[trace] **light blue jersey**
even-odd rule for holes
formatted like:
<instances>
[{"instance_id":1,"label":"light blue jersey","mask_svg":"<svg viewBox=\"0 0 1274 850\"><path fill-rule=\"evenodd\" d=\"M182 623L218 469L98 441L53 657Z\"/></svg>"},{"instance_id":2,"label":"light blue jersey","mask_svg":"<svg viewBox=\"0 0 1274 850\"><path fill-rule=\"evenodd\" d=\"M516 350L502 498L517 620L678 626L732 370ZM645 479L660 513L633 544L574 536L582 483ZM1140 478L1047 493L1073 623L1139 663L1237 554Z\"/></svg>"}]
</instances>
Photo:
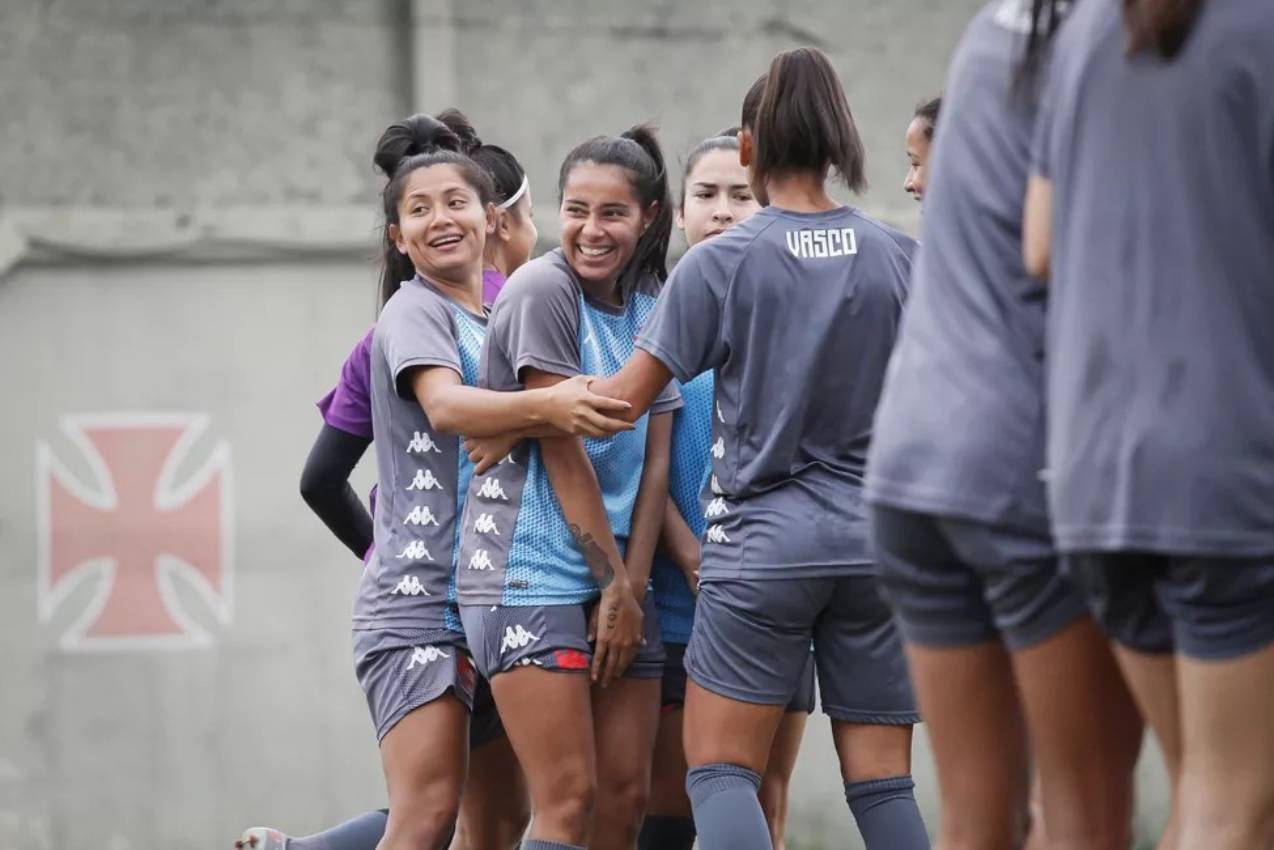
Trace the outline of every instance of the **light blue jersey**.
<instances>
[{"instance_id":1,"label":"light blue jersey","mask_svg":"<svg viewBox=\"0 0 1274 850\"><path fill-rule=\"evenodd\" d=\"M574 540L542 462L538 442L526 440L506 460L470 483L457 567L460 601L464 604L496 604L514 606L561 605L587 601L600 592ZM560 251L554 251L523 266L511 277L496 303L483 356L481 385L504 391L522 389L521 372L527 367L566 377L582 374L609 376L618 372L633 352L635 337L654 309L655 297L637 292L623 308L588 299ZM641 417L633 430L605 439L584 439L584 447L593 465L610 525L622 555L625 551L644 463L648 416ZM670 387L651 410L663 413L681 404L675 389Z\"/></svg>"},{"instance_id":2,"label":"light blue jersey","mask_svg":"<svg viewBox=\"0 0 1274 850\"><path fill-rule=\"evenodd\" d=\"M685 405L674 414L669 484L671 497L692 532L701 540L706 530L707 521L701 495L708 486L711 467L712 419L714 384L712 372L705 372L679 388ZM666 643L688 644L693 624L695 598L682 571L666 556L657 553L652 569L653 593L659 616L662 640Z\"/></svg>"}]
</instances>

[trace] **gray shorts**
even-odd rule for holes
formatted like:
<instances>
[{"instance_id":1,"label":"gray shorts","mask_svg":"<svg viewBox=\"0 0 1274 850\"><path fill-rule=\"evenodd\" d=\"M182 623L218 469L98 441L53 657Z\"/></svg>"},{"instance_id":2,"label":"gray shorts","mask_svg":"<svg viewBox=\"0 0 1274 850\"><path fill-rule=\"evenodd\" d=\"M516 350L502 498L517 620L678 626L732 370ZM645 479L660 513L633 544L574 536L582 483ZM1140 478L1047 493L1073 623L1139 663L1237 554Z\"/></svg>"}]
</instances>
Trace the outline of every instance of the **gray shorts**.
<instances>
[{"instance_id":1,"label":"gray shorts","mask_svg":"<svg viewBox=\"0 0 1274 850\"><path fill-rule=\"evenodd\" d=\"M479 672L489 679L498 674L520 666L533 666L561 672L587 673L592 663L592 646L587 639L587 623L596 600L585 603L549 606L514 606L460 605L460 617ZM665 654L659 634L658 618L652 594L648 593L643 604L643 634L646 642L624 676L641 679L657 679L662 676Z\"/></svg>"},{"instance_id":2,"label":"gray shorts","mask_svg":"<svg viewBox=\"0 0 1274 850\"><path fill-rule=\"evenodd\" d=\"M881 568L880 585L907 641L927 647L950 647L970 645L999 639L1014 652L1048 639L1086 613L1083 596L1063 575L1049 535L873 505L871 513L873 540Z\"/></svg>"},{"instance_id":3,"label":"gray shorts","mask_svg":"<svg viewBox=\"0 0 1274 850\"><path fill-rule=\"evenodd\" d=\"M1197 659L1227 659L1249 654L1274 643L1274 561L1267 559L1227 558L1129 553L1088 553L1064 555L1063 570L1083 589L1094 616L1112 639L1136 651L1159 654L1178 652Z\"/></svg>"},{"instance_id":4,"label":"gray shorts","mask_svg":"<svg viewBox=\"0 0 1274 850\"><path fill-rule=\"evenodd\" d=\"M666 713L681 710L684 706L686 695L687 676L684 658L687 646L683 644L665 643L666 658L661 683L661 710ZM807 654L805 663L795 695L786 708L786 713L812 713L816 706L816 675L813 651Z\"/></svg>"},{"instance_id":5,"label":"gray shorts","mask_svg":"<svg viewBox=\"0 0 1274 850\"><path fill-rule=\"evenodd\" d=\"M356 676L365 694L379 741L408 713L441 697L452 689L467 707L472 708L477 674L462 637L454 632L399 630L354 630L353 637Z\"/></svg>"},{"instance_id":6,"label":"gray shorts","mask_svg":"<svg viewBox=\"0 0 1274 850\"><path fill-rule=\"evenodd\" d=\"M908 725L919 721L902 647L889 612L879 595L876 579L870 576L707 580L700 584L694 627L684 662L689 676L701 687L731 699L755 704L788 705L797 694L812 641L823 713L837 720L872 725Z\"/></svg>"}]
</instances>

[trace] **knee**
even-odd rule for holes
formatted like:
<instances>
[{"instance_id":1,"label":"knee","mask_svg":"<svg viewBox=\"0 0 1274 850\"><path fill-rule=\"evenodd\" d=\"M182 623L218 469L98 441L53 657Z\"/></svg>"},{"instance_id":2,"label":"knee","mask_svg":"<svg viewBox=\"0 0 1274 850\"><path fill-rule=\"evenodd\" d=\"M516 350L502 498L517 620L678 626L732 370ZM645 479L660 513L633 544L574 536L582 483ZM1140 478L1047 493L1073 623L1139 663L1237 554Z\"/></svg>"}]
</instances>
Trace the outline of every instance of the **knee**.
<instances>
[{"instance_id":1,"label":"knee","mask_svg":"<svg viewBox=\"0 0 1274 850\"><path fill-rule=\"evenodd\" d=\"M453 805L434 805L409 808L405 811L392 813L385 834L385 845L392 847L412 847L431 848L444 847L455 829L459 810L458 798Z\"/></svg>"},{"instance_id":2,"label":"knee","mask_svg":"<svg viewBox=\"0 0 1274 850\"><path fill-rule=\"evenodd\" d=\"M574 842L582 843L589 830L597 798L597 788L595 779L590 773L583 771L573 771L559 775L551 785L546 799L535 799L536 823L552 824L556 829L577 837Z\"/></svg>"},{"instance_id":3,"label":"knee","mask_svg":"<svg viewBox=\"0 0 1274 850\"><path fill-rule=\"evenodd\" d=\"M650 781L647 775L640 776L618 777L602 781L598 790L599 802L599 810L604 809L608 819L614 820L618 824L639 824L649 803L650 793Z\"/></svg>"}]
</instances>

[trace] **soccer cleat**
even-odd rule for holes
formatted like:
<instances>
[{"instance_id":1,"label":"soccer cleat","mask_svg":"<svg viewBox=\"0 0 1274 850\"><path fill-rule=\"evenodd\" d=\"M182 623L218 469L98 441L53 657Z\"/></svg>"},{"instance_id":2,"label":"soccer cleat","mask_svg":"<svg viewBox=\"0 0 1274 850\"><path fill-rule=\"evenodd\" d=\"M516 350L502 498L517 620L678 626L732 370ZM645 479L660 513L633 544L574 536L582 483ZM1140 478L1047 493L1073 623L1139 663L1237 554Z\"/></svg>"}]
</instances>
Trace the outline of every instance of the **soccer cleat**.
<instances>
[{"instance_id":1,"label":"soccer cleat","mask_svg":"<svg viewBox=\"0 0 1274 850\"><path fill-rule=\"evenodd\" d=\"M234 845L235 850L286 850L288 837L278 830L266 827L255 827L246 830Z\"/></svg>"}]
</instances>

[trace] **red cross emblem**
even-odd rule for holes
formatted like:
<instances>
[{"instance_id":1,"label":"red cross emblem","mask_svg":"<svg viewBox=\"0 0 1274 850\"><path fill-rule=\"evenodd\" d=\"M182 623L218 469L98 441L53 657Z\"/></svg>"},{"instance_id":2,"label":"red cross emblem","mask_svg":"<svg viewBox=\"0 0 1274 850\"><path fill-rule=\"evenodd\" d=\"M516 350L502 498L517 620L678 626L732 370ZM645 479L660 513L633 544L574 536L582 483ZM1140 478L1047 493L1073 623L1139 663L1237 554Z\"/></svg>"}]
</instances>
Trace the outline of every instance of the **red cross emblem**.
<instances>
[{"instance_id":1,"label":"red cross emblem","mask_svg":"<svg viewBox=\"0 0 1274 850\"><path fill-rule=\"evenodd\" d=\"M218 623L231 621L232 563L229 446L220 440L200 466L187 473L190 451L208 423L205 416L184 414L111 414L62 417L61 429L79 451L92 476L88 484L59 461L47 443L36 444L39 613L47 623L72 591L85 582L93 583L95 595L60 641L66 649L147 649L209 645L212 637L183 611L177 595L177 575L201 597Z\"/></svg>"}]
</instances>

